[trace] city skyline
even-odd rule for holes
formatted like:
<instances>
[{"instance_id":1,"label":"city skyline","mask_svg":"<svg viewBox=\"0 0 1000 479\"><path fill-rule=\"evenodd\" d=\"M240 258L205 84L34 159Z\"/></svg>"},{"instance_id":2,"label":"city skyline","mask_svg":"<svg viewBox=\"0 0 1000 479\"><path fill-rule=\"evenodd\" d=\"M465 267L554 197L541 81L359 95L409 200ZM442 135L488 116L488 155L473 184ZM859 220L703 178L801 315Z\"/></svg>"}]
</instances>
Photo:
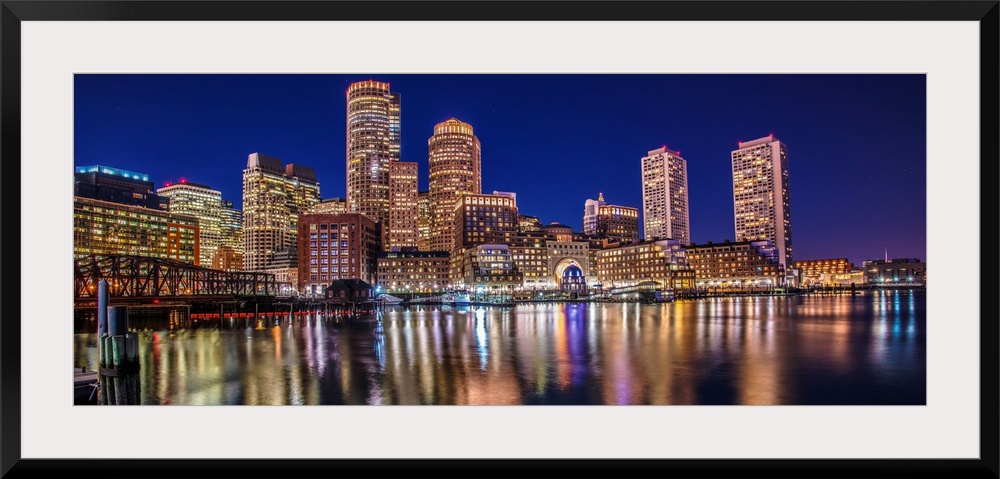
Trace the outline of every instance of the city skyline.
<instances>
[{"instance_id":1,"label":"city skyline","mask_svg":"<svg viewBox=\"0 0 1000 479\"><path fill-rule=\"evenodd\" d=\"M435 125L453 117L471 124L482 143L482 191L502 190L518 193L519 213L539 217L544 225L557 221L581 232L584 201L601 193L610 204L642 208L640 159L650 150L665 147L681 152L688 164L692 243L735 241L730 154L740 143L771 134L787 145L796 259L845 257L859 266L862 260L881 257L886 247L890 257L926 257L924 76L920 75L76 75L76 165L99 164L147 173L158 188L181 179L208 185L241 208L240 175L248 154L256 152L315 169L323 199L346 196L343 136L347 84L368 79L387 82L400 97L401 161L417 162L419 190L428 190L427 142Z\"/></svg>"}]
</instances>

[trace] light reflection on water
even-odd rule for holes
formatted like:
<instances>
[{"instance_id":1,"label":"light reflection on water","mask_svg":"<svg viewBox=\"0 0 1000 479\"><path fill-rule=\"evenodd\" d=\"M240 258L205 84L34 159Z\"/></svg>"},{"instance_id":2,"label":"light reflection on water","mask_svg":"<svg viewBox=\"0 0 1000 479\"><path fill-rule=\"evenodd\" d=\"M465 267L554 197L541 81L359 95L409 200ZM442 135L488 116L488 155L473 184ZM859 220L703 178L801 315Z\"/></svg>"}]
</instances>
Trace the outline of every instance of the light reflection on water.
<instances>
[{"instance_id":1,"label":"light reflection on water","mask_svg":"<svg viewBox=\"0 0 1000 479\"><path fill-rule=\"evenodd\" d=\"M140 334L142 404L611 404L925 404L925 293L888 291L861 295L724 298L647 305L606 303L526 304L513 309L419 308L389 310L376 317L352 321L314 316L241 327L145 331ZM75 338L75 365L98 366L94 334L78 334Z\"/></svg>"}]
</instances>

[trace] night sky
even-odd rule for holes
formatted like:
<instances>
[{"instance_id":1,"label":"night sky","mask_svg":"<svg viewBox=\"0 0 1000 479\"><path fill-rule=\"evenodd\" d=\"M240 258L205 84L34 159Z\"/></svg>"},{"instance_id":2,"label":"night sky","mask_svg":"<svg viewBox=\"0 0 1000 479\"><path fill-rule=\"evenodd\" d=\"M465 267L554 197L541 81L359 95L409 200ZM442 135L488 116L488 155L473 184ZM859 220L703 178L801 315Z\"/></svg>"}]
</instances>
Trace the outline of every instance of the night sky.
<instances>
[{"instance_id":1,"label":"night sky","mask_svg":"<svg viewBox=\"0 0 1000 479\"><path fill-rule=\"evenodd\" d=\"M242 174L248 154L258 152L317 169L322 198L345 197L345 126L346 88L351 82L367 79L391 82L391 91L401 93L402 160L419 162L420 190L427 190L427 141L436 123L454 117L472 124L482 144L483 193L496 190L517 192L519 212L581 229L584 202L602 192L609 203L642 208L640 158L662 145L681 152L688 166L692 242L735 240L730 152L743 142L772 134L788 146L794 259L847 258L855 263L885 256L926 258L926 91L924 75L360 75L80 75L75 76L75 166L98 164L147 173L157 187L183 179L220 189L225 199L241 205Z\"/></svg>"}]
</instances>

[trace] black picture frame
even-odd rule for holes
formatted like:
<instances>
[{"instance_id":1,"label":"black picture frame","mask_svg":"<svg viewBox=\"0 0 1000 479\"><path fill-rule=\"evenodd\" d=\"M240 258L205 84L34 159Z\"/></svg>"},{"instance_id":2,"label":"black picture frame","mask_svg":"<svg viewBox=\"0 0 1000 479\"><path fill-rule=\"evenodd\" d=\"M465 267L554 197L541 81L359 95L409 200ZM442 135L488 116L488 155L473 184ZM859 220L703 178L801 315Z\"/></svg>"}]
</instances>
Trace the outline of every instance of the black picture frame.
<instances>
[{"instance_id":1,"label":"black picture frame","mask_svg":"<svg viewBox=\"0 0 1000 479\"><path fill-rule=\"evenodd\" d=\"M3 1L0 10L2 29L2 138L3 195L0 243L5 244L5 272L20 275L21 207L21 76L21 21L37 21L342 20L508 20L839 21L977 21L980 27L980 165L984 171L1000 157L998 133L1000 79L997 61L1000 56L1000 3L996 1L670 1L505 2L389 1L380 2L334 1ZM25 477L52 474L62 478L98 475L102 477L312 477L345 476L384 477L432 476L436 477L515 476L616 477L998 477L1000 443L998 377L998 324L988 301L997 292L990 282L979 281L981 297L980 338L980 455L978 459L866 460L838 459L794 460L592 459L489 459L271 460L217 459L115 460L21 459L21 310L19 285L9 280L0 290L4 312L0 327L2 351L2 476ZM995 175L980 175L981 192L993 192L981 201L980 225L1000 218ZM984 269L997 266L996 239L988 235L988 229L981 229L981 264Z\"/></svg>"}]
</instances>

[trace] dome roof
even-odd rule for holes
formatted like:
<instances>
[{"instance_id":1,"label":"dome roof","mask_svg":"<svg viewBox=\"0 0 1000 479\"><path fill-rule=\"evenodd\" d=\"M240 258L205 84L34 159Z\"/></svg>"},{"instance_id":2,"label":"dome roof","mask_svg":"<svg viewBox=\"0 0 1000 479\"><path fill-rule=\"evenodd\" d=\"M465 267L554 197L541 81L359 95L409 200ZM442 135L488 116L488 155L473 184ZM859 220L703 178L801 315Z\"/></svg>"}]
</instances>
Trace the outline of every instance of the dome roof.
<instances>
[{"instance_id":1,"label":"dome roof","mask_svg":"<svg viewBox=\"0 0 1000 479\"><path fill-rule=\"evenodd\" d=\"M582 271L576 264L572 264L566 268L563 273L563 277L582 277L584 276Z\"/></svg>"}]
</instances>

